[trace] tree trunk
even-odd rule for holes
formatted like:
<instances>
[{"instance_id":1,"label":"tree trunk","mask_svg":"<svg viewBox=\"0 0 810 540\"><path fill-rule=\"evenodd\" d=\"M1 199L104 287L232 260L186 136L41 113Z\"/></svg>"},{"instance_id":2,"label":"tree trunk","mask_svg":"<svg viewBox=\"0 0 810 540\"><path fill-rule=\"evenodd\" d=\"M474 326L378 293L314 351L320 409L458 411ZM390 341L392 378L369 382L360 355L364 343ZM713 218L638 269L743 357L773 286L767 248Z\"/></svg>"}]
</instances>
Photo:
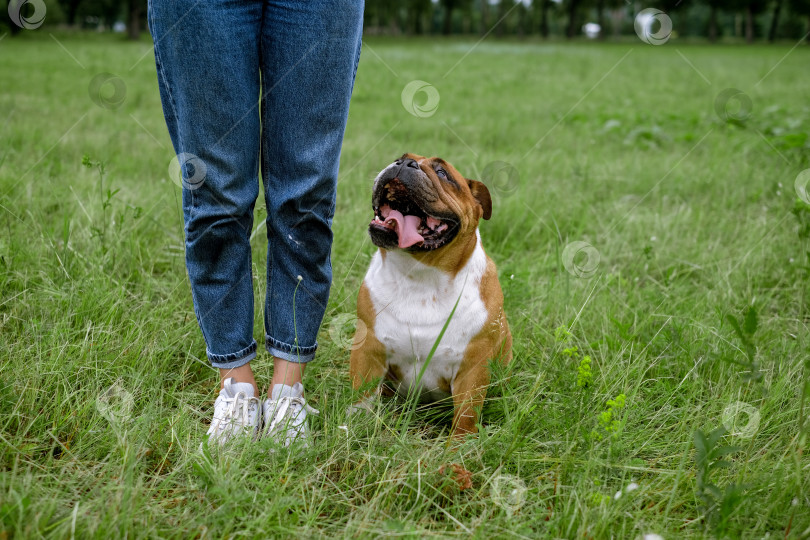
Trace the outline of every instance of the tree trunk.
<instances>
[{"instance_id":1,"label":"tree trunk","mask_svg":"<svg viewBox=\"0 0 810 540\"><path fill-rule=\"evenodd\" d=\"M599 36L597 37L601 40L605 40L606 36L606 27L604 13L604 0L597 0L597 22L600 27Z\"/></svg>"},{"instance_id":2,"label":"tree trunk","mask_svg":"<svg viewBox=\"0 0 810 540\"><path fill-rule=\"evenodd\" d=\"M717 41L717 8L714 4L710 4L710 11L709 20L708 37L709 41L713 43Z\"/></svg>"},{"instance_id":3,"label":"tree trunk","mask_svg":"<svg viewBox=\"0 0 810 540\"><path fill-rule=\"evenodd\" d=\"M810 36L810 14L808 14L806 22L806 34ZM804 39L805 44L806 44L810 46L810 39Z\"/></svg>"},{"instance_id":4,"label":"tree trunk","mask_svg":"<svg viewBox=\"0 0 810 540\"><path fill-rule=\"evenodd\" d=\"M754 39L753 22L753 12L752 8L750 4L747 4L745 11L745 38L747 43L749 44L753 43Z\"/></svg>"},{"instance_id":5,"label":"tree trunk","mask_svg":"<svg viewBox=\"0 0 810 540\"><path fill-rule=\"evenodd\" d=\"M68 26L74 26L76 23L76 17L80 1L81 0L70 0L67 7L66 17Z\"/></svg>"},{"instance_id":6,"label":"tree trunk","mask_svg":"<svg viewBox=\"0 0 810 540\"><path fill-rule=\"evenodd\" d=\"M525 28L526 22L527 16L526 18L527 11L524 6L517 7L517 17L516 34L522 37L526 33Z\"/></svg>"},{"instance_id":7,"label":"tree trunk","mask_svg":"<svg viewBox=\"0 0 810 540\"><path fill-rule=\"evenodd\" d=\"M445 16L443 28L443 35L450 35L452 30L452 16L455 5L455 0L447 0L444 2L445 8Z\"/></svg>"},{"instance_id":8,"label":"tree trunk","mask_svg":"<svg viewBox=\"0 0 810 540\"><path fill-rule=\"evenodd\" d=\"M128 39L133 40L138 40L140 36L141 0L129 0L128 25L127 23Z\"/></svg>"},{"instance_id":9,"label":"tree trunk","mask_svg":"<svg viewBox=\"0 0 810 540\"><path fill-rule=\"evenodd\" d=\"M625 17L624 11L620 8L616 9L611 9L611 16L612 34L615 39L619 38L621 33L621 29L622 23Z\"/></svg>"},{"instance_id":10,"label":"tree trunk","mask_svg":"<svg viewBox=\"0 0 810 540\"><path fill-rule=\"evenodd\" d=\"M498 5L498 11L497 15L498 19L496 23L496 27L495 30L496 36L500 37L504 35L504 31L506 26L506 21L504 20L504 16L506 12L505 0L499 0Z\"/></svg>"},{"instance_id":11,"label":"tree trunk","mask_svg":"<svg viewBox=\"0 0 810 540\"><path fill-rule=\"evenodd\" d=\"M772 43L775 42L778 25L778 21L782 5L782 0L776 0L775 4L768 36L768 41Z\"/></svg>"},{"instance_id":12,"label":"tree trunk","mask_svg":"<svg viewBox=\"0 0 810 540\"><path fill-rule=\"evenodd\" d=\"M408 4L407 18L408 20L408 32L412 33L416 35L421 35L423 32L423 5L419 2L412 2Z\"/></svg>"},{"instance_id":13,"label":"tree trunk","mask_svg":"<svg viewBox=\"0 0 810 540\"><path fill-rule=\"evenodd\" d=\"M576 36L576 24L577 12L579 4L579 0L569 0L569 4L568 23L566 31L566 37L570 39Z\"/></svg>"},{"instance_id":14,"label":"tree trunk","mask_svg":"<svg viewBox=\"0 0 810 540\"><path fill-rule=\"evenodd\" d=\"M551 0L539 0L542 2L541 7L540 32L543 38L547 39L549 35L548 14L549 4Z\"/></svg>"},{"instance_id":15,"label":"tree trunk","mask_svg":"<svg viewBox=\"0 0 810 540\"><path fill-rule=\"evenodd\" d=\"M481 0L481 11L480 30L480 34L484 35L488 32L489 28L488 13L488 0Z\"/></svg>"}]
</instances>

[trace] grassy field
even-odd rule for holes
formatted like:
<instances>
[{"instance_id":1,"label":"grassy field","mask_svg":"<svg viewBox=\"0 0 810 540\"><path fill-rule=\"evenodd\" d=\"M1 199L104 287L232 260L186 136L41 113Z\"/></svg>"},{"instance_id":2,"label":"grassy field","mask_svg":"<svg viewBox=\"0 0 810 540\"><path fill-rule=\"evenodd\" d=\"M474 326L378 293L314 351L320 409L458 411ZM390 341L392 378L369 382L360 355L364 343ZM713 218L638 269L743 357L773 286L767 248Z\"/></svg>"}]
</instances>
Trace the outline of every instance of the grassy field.
<instances>
[{"instance_id":1,"label":"grassy field","mask_svg":"<svg viewBox=\"0 0 810 540\"><path fill-rule=\"evenodd\" d=\"M333 255L334 283L317 358L304 377L310 403L322 411L313 421L316 440L310 449L271 453L261 444L214 455L198 452L218 388L194 317L184 265L180 189L168 176L173 152L164 126L149 45L96 36L49 35L45 29L0 41L0 527L0 538L130 538L319 537L636 538L653 532L667 538L810 538L810 460L806 451L810 418L808 323L810 207L793 184L810 165L808 47L714 47L678 44L552 44L509 42L368 40L364 45L342 157ZM498 264L515 342L515 361L491 386L481 433L452 453L447 447L448 410L385 401L377 416L348 421L343 413L353 398L347 375L355 297L374 248L367 237L371 181L378 170L405 151L442 156L467 175L488 182L494 198L493 219L480 226L486 249ZM263 299L264 230L253 234L255 294ZM414 108L402 89L416 79L434 87L416 95ZM261 387L270 381L266 353L253 364ZM472 487L462 489L450 463L470 471ZM261 338L261 313L255 314L256 337Z\"/></svg>"}]
</instances>

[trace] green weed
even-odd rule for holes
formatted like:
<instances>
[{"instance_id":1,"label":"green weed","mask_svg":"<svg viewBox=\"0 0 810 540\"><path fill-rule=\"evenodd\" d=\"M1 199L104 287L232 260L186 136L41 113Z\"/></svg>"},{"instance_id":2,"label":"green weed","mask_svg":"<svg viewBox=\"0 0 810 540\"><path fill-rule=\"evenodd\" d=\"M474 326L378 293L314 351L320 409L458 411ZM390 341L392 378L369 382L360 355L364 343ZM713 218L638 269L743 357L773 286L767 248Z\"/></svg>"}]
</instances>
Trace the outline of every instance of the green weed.
<instances>
[{"instance_id":1,"label":"green weed","mask_svg":"<svg viewBox=\"0 0 810 540\"><path fill-rule=\"evenodd\" d=\"M720 427L707 434L700 430L696 430L693 438L695 449L697 495L701 501L706 517L707 526L715 536L722 537L728 533L729 523L733 514L744 498L744 491L743 487L732 482L728 483L723 489L714 483L711 475L721 469L730 467L731 463L723 459L725 456L739 452L740 448L733 446L725 446L721 444L721 440L726 431L725 427Z\"/></svg>"}]
</instances>

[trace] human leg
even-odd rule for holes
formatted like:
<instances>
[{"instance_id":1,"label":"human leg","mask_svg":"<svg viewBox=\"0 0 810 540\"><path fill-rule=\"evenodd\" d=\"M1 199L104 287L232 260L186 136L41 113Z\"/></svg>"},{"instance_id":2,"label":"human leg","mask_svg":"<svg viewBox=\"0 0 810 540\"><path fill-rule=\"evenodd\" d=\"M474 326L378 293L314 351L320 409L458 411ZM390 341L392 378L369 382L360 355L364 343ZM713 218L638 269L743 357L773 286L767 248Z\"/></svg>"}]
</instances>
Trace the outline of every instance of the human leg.
<instances>
[{"instance_id":1,"label":"human leg","mask_svg":"<svg viewBox=\"0 0 810 540\"><path fill-rule=\"evenodd\" d=\"M240 367L255 358L257 345L252 337L253 303L249 236L252 224L252 211L258 192L259 136L259 82L258 55L261 3L231 4L217 1L175 0L152 0L149 5L149 21L155 44L156 62L165 118L183 175L183 207L186 243L186 260L196 315L206 342L208 357L214 367L228 369Z\"/></svg>"},{"instance_id":2,"label":"human leg","mask_svg":"<svg viewBox=\"0 0 810 540\"><path fill-rule=\"evenodd\" d=\"M313 359L317 347L316 338L328 300L331 277L332 224L340 152L360 50L363 1L296 2L289 0L266 0L261 50L262 88L262 175L266 196L268 249L265 312L265 347L274 358L273 381L264 404L265 432L286 445L297 439L307 440L306 414L318 413L305 403L301 381L305 364Z\"/></svg>"},{"instance_id":3,"label":"human leg","mask_svg":"<svg viewBox=\"0 0 810 540\"><path fill-rule=\"evenodd\" d=\"M250 242L253 209L258 192L260 119L259 114L259 35L262 11L261 2L229 3L216 0L150 0L149 5L149 24L155 45L155 57L164 116L182 173L186 262L196 317L206 343L206 353L212 366L220 369L222 389L216 403L210 434L221 441L245 428L258 429L258 392L249 363L256 355L257 344L253 339L253 301Z\"/></svg>"},{"instance_id":4,"label":"human leg","mask_svg":"<svg viewBox=\"0 0 810 540\"><path fill-rule=\"evenodd\" d=\"M317 347L316 338L328 300L331 277L330 253L332 241L331 223L333 215L340 152L360 49L363 3L357 1L301 2L278 0L266 2L261 44L262 96L262 170L267 208L268 259L265 310L266 349L274 358L294 363L306 363L313 358ZM274 383L282 378L274 372ZM293 371L285 364L286 372Z\"/></svg>"}]
</instances>

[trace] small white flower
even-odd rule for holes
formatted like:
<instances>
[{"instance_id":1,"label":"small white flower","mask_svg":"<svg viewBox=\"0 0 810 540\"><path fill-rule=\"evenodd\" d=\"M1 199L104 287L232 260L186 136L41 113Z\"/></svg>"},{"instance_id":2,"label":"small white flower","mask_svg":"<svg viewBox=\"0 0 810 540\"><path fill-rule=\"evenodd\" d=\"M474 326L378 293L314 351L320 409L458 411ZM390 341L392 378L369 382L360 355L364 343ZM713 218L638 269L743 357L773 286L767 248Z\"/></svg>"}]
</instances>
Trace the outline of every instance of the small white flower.
<instances>
[{"instance_id":1,"label":"small white flower","mask_svg":"<svg viewBox=\"0 0 810 540\"><path fill-rule=\"evenodd\" d=\"M303 280L303 278L300 274L299 276L298 274L297 279L299 282Z\"/></svg>"},{"instance_id":2,"label":"small white flower","mask_svg":"<svg viewBox=\"0 0 810 540\"><path fill-rule=\"evenodd\" d=\"M642 540L665 540L662 536L655 533L647 533L642 536Z\"/></svg>"},{"instance_id":3,"label":"small white flower","mask_svg":"<svg viewBox=\"0 0 810 540\"><path fill-rule=\"evenodd\" d=\"M622 491L620 490L621 491L617 491L614 496L614 500L616 500L620 499L622 495Z\"/></svg>"},{"instance_id":4,"label":"small white flower","mask_svg":"<svg viewBox=\"0 0 810 540\"><path fill-rule=\"evenodd\" d=\"M657 239L657 237L655 236L651 236L650 239L650 241L655 242Z\"/></svg>"},{"instance_id":5,"label":"small white flower","mask_svg":"<svg viewBox=\"0 0 810 540\"><path fill-rule=\"evenodd\" d=\"M510 274L510 280L513 280L515 276L514 275L513 273L511 276Z\"/></svg>"},{"instance_id":6,"label":"small white flower","mask_svg":"<svg viewBox=\"0 0 810 540\"><path fill-rule=\"evenodd\" d=\"M347 434L348 436L348 429L347 425L342 425L338 426L338 429L345 431Z\"/></svg>"}]
</instances>

